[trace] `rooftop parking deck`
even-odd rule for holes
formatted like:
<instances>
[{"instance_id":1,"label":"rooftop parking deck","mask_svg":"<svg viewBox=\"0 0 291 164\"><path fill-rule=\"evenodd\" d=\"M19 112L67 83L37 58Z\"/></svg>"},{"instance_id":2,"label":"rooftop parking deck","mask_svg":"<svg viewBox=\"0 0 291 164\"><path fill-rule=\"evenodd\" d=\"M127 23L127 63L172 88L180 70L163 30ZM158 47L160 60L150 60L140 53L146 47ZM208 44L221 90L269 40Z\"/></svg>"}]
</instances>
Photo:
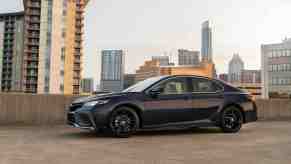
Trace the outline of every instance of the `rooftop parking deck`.
<instances>
[{"instance_id":1,"label":"rooftop parking deck","mask_svg":"<svg viewBox=\"0 0 291 164\"><path fill-rule=\"evenodd\" d=\"M227 164L290 164L291 158L291 121L261 121L259 122L245 125L239 134L224 134L218 129L205 129L173 130L140 132L131 138L125 139L112 138L112 137L81 131L63 125L53 126L18 126L14 125L0 126L0 164L49 164L53 163L70 164L81 164L88 163L101 164L105 163L130 164L174 164L187 163L191 164L195 163L204 164L220 163Z\"/></svg>"}]
</instances>

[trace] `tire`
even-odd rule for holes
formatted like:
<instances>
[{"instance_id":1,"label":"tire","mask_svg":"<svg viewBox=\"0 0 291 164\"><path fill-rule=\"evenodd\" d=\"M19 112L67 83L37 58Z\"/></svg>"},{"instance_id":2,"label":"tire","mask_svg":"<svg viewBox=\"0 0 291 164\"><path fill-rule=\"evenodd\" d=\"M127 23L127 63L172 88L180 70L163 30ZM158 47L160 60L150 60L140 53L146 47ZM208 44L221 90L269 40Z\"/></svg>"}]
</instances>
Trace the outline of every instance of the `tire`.
<instances>
[{"instance_id":1,"label":"tire","mask_svg":"<svg viewBox=\"0 0 291 164\"><path fill-rule=\"evenodd\" d=\"M232 107L228 107L221 112L221 119L220 126L223 132L228 133L235 133L239 132L242 126L243 122L243 116L241 110L234 106L230 106Z\"/></svg>"},{"instance_id":2,"label":"tire","mask_svg":"<svg viewBox=\"0 0 291 164\"><path fill-rule=\"evenodd\" d=\"M132 108L126 107L120 107L115 110L112 113L109 120L109 127L110 131L113 136L123 138L127 138L134 134L139 127L140 122L139 118L137 114Z\"/></svg>"}]
</instances>

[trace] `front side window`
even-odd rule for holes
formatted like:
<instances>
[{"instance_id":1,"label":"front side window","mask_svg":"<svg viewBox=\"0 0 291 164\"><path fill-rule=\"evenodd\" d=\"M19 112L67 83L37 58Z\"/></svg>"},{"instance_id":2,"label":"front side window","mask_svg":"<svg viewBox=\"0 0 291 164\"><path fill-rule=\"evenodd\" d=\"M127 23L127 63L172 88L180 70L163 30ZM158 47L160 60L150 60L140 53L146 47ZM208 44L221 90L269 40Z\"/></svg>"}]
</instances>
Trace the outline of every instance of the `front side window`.
<instances>
[{"instance_id":1,"label":"front side window","mask_svg":"<svg viewBox=\"0 0 291 164\"><path fill-rule=\"evenodd\" d=\"M193 92L216 92L222 90L222 88L217 84L210 80L201 78L193 78L192 80Z\"/></svg>"},{"instance_id":2,"label":"front side window","mask_svg":"<svg viewBox=\"0 0 291 164\"><path fill-rule=\"evenodd\" d=\"M165 81L158 85L158 88L162 88L163 92L161 94L165 95L174 94L183 94L188 92L189 91L187 86L187 82L186 78L173 78L175 79L170 79Z\"/></svg>"}]
</instances>

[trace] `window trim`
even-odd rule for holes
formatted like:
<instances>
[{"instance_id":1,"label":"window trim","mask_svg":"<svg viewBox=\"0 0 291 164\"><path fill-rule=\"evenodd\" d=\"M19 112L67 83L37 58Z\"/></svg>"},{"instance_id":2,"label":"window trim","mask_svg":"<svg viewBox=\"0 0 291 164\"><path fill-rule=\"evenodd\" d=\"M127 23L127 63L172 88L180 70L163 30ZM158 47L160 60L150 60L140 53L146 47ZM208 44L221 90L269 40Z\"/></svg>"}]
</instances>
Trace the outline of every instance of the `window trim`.
<instances>
[{"instance_id":1,"label":"window trim","mask_svg":"<svg viewBox=\"0 0 291 164\"><path fill-rule=\"evenodd\" d=\"M224 88L223 85L222 85L218 82L212 79L210 79L202 77L190 77L191 79L191 86L192 84L192 80L193 78L207 80L217 85L222 89L218 90L217 90L213 92L194 92L193 90L192 94L212 94L223 93L224 92Z\"/></svg>"},{"instance_id":2,"label":"window trim","mask_svg":"<svg viewBox=\"0 0 291 164\"><path fill-rule=\"evenodd\" d=\"M164 79L163 79L159 81L155 84L151 86L147 89L146 89L145 93L148 94L149 94L150 90L151 90L159 85L164 82L170 80L174 79L185 78L186 85L189 85L189 81L188 78L190 77L186 76L174 76L176 77L171 77ZM182 95L189 94L193 93L189 91L189 86L187 86L187 88L188 92L183 93L169 94L161 94L162 96L177 95Z\"/></svg>"},{"instance_id":3,"label":"window trim","mask_svg":"<svg viewBox=\"0 0 291 164\"><path fill-rule=\"evenodd\" d=\"M216 94L223 93L225 90L224 86L218 81L214 79L212 79L205 77L194 76L188 75L190 76L185 75L187 76L179 76L169 77L165 79L162 79L154 84L143 91L145 94L149 94L150 90L151 90L157 86L158 85L167 80L178 78L185 78L188 85L192 85L192 79L194 78L207 80L212 82L213 83L214 83L220 87L221 87L221 90L218 90L214 92L191 92L191 91L180 94L166 94L169 95L175 95L192 94Z\"/></svg>"}]
</instances>

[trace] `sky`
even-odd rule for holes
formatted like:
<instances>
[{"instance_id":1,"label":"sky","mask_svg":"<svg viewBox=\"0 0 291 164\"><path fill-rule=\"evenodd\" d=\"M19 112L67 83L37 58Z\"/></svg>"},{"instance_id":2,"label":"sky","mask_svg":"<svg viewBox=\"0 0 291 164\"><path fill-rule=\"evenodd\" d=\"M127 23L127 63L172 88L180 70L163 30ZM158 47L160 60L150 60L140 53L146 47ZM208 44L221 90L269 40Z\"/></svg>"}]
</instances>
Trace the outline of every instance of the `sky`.
<instances>
[{"instance_id":1,"label":"sky","mask_svg":"<svg viewBox=\"0 0 291 164\"><path fill-rule=\"evenodd\" d=\"M245 63L246 69L260 69L260 48L261 44L275 43L281 42L285 37L291 37L291 21L289 20L291 5L291 0L91 0L87 5L85 17L84 56L84 77L94 77L95 83L99 83L100 72L101 68L101 49L124 49L126 53L125 61L126 73L134 73L136 69L152 56L159 55L172 55L171 59L176 62L177 58L177 49L182 48L191 49L200 51L201 43L201 25L203 21L210 20L213 30L213 52L214 60L218 73L223 73L228 71L228 63L234 53L239 53ZM9 12L22 10L22 0L5 0L0 7L0 12Z\"/></svg>"}]
</instances>

